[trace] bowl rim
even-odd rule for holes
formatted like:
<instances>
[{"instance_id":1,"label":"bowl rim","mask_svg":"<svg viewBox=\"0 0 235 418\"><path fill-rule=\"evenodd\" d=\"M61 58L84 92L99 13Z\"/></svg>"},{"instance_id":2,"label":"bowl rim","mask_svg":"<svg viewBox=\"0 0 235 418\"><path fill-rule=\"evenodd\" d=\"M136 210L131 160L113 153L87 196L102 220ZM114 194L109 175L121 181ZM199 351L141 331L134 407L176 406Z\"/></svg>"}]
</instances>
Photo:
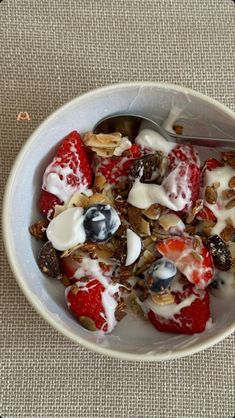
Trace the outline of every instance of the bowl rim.
<instances>
[{"instance_id":1,"label":"bowl rim","mask_svg":"<svg viewBox=\"0 0 235 418\"><path fill-rule=\"evenodd\" d=\"M15 177L22 160L33 142L35 137L50 124L51 120L55 118L77 102L83 98L92 96L106 91L131 87L158 87L171 89L197 97L213 105L234 119L235 113L230 109L216 100L190 88L168 83L156 82L137 81L135 82L130 82L111 84L93 89L74 98L58 108L39 124L39 126L31 133L29 137L23 145L16 157L7 180L3 201L2 222L4 244L9 264L16 280L22 291L30 303L43 319L51 325L55 329L74 342L88 349L120 360L143 361L147 362L151 361L155 361L171 360L188 356L206 349L218 343L235 331L235 321L215 336L209 336L206 341L196 343L191 347L183 348L175 352L169 350L163 353L147 354L135 353L131 353L127 351L121 351L100 346L96 343L91 342L65 328L65 326L60 324L48 313L36 304L31 292L26 285L24 280L17 268L17 263L11 254L12 241L10 221L8 215L12 195L11 190L11 185Z\"/></svg>"}]
</instances>

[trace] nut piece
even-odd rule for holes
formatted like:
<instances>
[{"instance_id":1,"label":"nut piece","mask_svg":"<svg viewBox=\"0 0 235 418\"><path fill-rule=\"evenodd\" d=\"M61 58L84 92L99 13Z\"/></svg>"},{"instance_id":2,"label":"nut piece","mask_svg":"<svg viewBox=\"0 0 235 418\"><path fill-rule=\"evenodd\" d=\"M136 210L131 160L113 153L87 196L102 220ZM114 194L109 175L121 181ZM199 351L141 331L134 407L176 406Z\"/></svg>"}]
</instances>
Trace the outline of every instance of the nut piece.
<instances>
[{"instance_id":1,"label":"nut piece","mask_svg":"<svg viewBox=\"0 0 235 418\"><path fill-rule=\"evenodd\" d=\"M133 292L128 298L127 300L131 310L137 315L143 319L146 319L146 316L139 303L138 302L138 298Z\"/></svg>"},{"instance_id":2,"label":"nut piece","mask_svg":"<svg viewBox=\"0 0 235 418\"><path fill-rule=\"evenodd\" d=\"M231 208L235 207L235 198L233 198L227 202L225 206L225 209L233 209Z\"/></svg>"},{"instance_id":3,"label":"nut piece","mask_svg":"<svg viewBox=\"0 0 235 418\"><path fill-rule=\"evenodd\" d=\"M235 151L228 151L226 152L222 152L221 154L223 162L224 161L233 168L235 169Z\"/></svg>"},{"instance_id":4,"label":"nut piece","mask_svg":"<svg viewBox=\"0 0 235 418\"><path fill-rule=\"evenodd\" d=\"M170 291L168 291L162 294L158 293L154 293L151 295L151 299L155 304L163 306L164 305L173 304L175 299L174 298L173 294L170 293Z\"/></svg>"},{"instance_id":5,"label":"nut piece","mask_svg":"<svg viewBox=\"0 0 235 418\"><path fill-rule=\"evenodd\" d=\"M125 302L122 300L120 300L117 305L115 312L115 317L117 321L121 321L121 319L123 319L126 315L126 307L127 309Z\"/></svg>"},{"instance_id":6,"label":"nut piece","mask_svg":"<svg viewBox=\"0 0 235 418\"><path fill-rule=\"evenodd\" d=\"M173 127L173 129L177 135L182 135L183 133L184 126L183 128L183 126L178 124L174 124Z\"/></svg>"},{"instance_id":7,"label":"nut piece","mask_svg":"<svg viewBox=\"0 0 235 418\"><path fill-rule=\"evenodd\" d=\"M216 203L218 196L218 195L215 189L211 186L207 186L205 192L205 199L207 203L212 204Z\"/></svg>"},{"instance_id":8,"label":"nut piece","mask_svg":"<svg viewBox=\"0 0 235 418\"><path fill-rule=\"evenodd\" d=\"M97 192L102 192L106 184L106 178L102 175L96 175L94 181L93 186L93 190L95 190Z\"/></svg>"},{"instance_id":9,"label":"nut piece","mask_svg":"<svg viewBox=\"0 0 235 418\"><path fill-rule=\"evenodd\" d=\"M48 227L48 222L45 220L40 220L38 221L29 227L29 231L33 237L39 240L47 241L46 231L47 225Z\"/></svg>"},{"instance_id":10,"label":"nut piece","mask_svg":"<svg viewBox=\"0 0 235 418\"><path fill-rule=\"evenodd\" d=\"M59 258L56 251L53 247L51 243L52 242L47 241L42 247L39 253L38 260L38 265L42 272L51 277L58 277L60 274L60 269Z\"/></svg>"},{"instance_id":11,"label":"nut piece","mask_svg":"<svg viewBox=\"0 0 235 418\"><path fill-rule=\"evenodd\" d=\"M111 205L112 205L112 203L110 199L104 194L100 193L94 193L89 199L88 204L87 206L100 203Z\"/></svg>"},{"instance_id":12,"label":"nut piece","mask_svg":"<svg viewBox=\"0 0 235 418\"><path fill-rule=\"evenodd\" d=\"M91 318L83 316L80 316L78 319L81 325L85 328L90 331L96 331L97 329L95 323Z\"/></svg>"},{"instance_id":13,"label":"nut piece","mask_svg":"<svg viewBox=\"0 0 235 418\"><path fill-rule=\"evenodd\" d=\"M127 212L128 220L131 226L134 231L135 232L141 235L145 235L150 236L151 234L150 226L149 222L142 217L142 210L131 206L129 208L128 206Z\"/></svg>"},{"instance_id":14,"label":"nut piece","mask_svg":"<svg viewBox=\"0 0 235 418\"><path fill-rule=\"evenodd\" d=\"M195 204L192 209L191 212L189 212L187 216L186 221L187 224L191 224L195 218L195 217L199 211L203 208L203 201L204 200L200 199L196 201Z\"/></svg>"},{"instance_id":15,"label":"nut piece","mask_svg":"<svg viewBox=\"0 0 235 418\"><path fill-rule=\"evenodd\" d=\"M143 215L145 215L148 219L153 220L157 220L159 218L161 211L161 209L159 205L157 204L153 204L147 209L143 210Z\"/></svg>"},{"instance_id":16,"label":"nut piece","mask_svg":"<svg viewBox=\"0 0 235 418\"><path fill-rule=\"evenodd\" d=\"M226 189L222 191L222 196L224 200L227 200L233 197L234 195L235 197L235 190L230 189Z\"/></svg>"},{"instance_id":17,"label":"nut piece","mask_svg":"<svg viewBox=\"0 0 235 418\"><path fill-rule=\"evenodd\" d=\"M220 236L223 240L227 242L228 241L230 241L235 230L235 227L234 229L233 225L228 225L221 231Z\"/></svg>"},{"instance_id":18,"label":"nut piece","mask_svg":"<svg viewBox=\"0 0 235 418\"><path fill-rule=\"evenodd\" d=\"M168 231L171 227L175 227L176 226L181 222L181 220L177 215L170 213L171 214L166 214L161 216L159 219L159 223L165 231Z\"/></svg>"},{"instance_id":19,"label":"nut piece","mask_svg":"<svg viewBox=\"0 0 235 418\"><path fill-rule=\"evenodd\" d=\"M109 149L115 149L119 144L121 140L122 135L120 133L116 132L108 134L104 134L100 133L101 134L95 134L91 132L87 132L89 133L86 133L83 139L84 142L87 147L95 147L96 149L100 148Z\"/></svg>"},{"instance_id":20,"label":"nut piece","mask_svg":"<svg viewBox=\"0 0 235 418\"><path fill-rule=\"evenodd\" d=\"M229 181L228 186L231 188L235 188L235 176L233 176Z\"/></svg>"},{"instance_id":21,"label":"nut piece","mask_svg":"<svg viewBox=\"0 0 235 418\"><path fill-rule=\"evenodd\" d=\"M86 207L89 203L89 198L85 195L81 193L77 192L78 193L75 193L69 201L67 205L66 210L67 208L78 207L82 207L82 208Z\"/></svg>"}]
</instances>

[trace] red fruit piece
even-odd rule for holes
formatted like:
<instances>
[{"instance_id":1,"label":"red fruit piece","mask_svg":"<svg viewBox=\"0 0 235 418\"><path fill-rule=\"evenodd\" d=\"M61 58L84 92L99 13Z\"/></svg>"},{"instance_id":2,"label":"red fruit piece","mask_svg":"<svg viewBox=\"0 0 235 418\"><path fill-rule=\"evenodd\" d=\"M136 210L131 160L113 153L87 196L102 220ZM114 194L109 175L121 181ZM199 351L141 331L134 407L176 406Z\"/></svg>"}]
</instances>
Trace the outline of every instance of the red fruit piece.
<instances>
[{"instance_id":1,"label":"red fruit piece","mask_svg":"<svg viewBox=\"0 0 235 418\"><path fill-rule=\"evenodd\" d=\"M170 238L169 238L162 241L157 244L156 247L160 254L164 256L175 263L177 267L184 276L186 276L189 281L194 284L199 288L203 289L213 280L214 274L214 266L212 257L210 253L203 243L196 246L195 241L192 237L183 237L175 236Z\"/></svg>"},{"instance_id":2,"label":"red fruit piece","mask_svg":"<svg viewBox=\"0 0 235 418\"><path fill-rule=\"evenodd\" d=\"M191 209L192 205L197 201L199 197L200 181L200 170L198 166L194 163L190 163L180 162L177 167L175 167L165 179L162 184L165 191L171 200L173 204L177 202L178 199L185 202L185 206L182 207L178 210L186 212Z\"/></svg>"},{"instance_id":3,"label":"red fruit piece","mask_svg":"<svg viewBox=\"0 0 235 418\"><path fill-rule=\"evenodd\" d=\"M202 171L207 170L211 171L219 167L223 166L223 164L221 162L214 158L210 158L205 161L203 166Z\"/></svg>"},{"instance_id":4,"label":"red fruit piece","mask_svg":"<svg viewBox=\"0 0 235 418\"><path fill-rule=\"evenodd\" d=\"M57 152L55 157L46 169L43 178L43 189L53 194L62 201L66 201L76 192L82 191L86 189L91 185L92 179L92 169L85 146L78 132L77 131L73 131L65 137Z\"/></svg>"},{"instance_id":5,"label":"red fruit piece","mask_svg":"<svg viewBox=\"0 0 235 418\"><path fill-rule=\"evenodd\" d=\"M132 167L134 163L135 159L131 159L127 157L112 157L101 161L100 165L97 168L97 172L99 172L105 177L107 182L110 184L117 184L121 177L127 177L129 174Z\"/></svg>"},{"instance_id":6,"label":"red fruit piece","mask_svg":"<svg viewBox=\"0 0 235 418\"><path fill-rule=\"evenodd\" d=\"M89 318L94 324L94 329L102 329L104 332L108 330L108 326L107 322L105 318L105 310L102 301L102 294L105 289L103 285L96 279L92 279L91 281L85 282L80 281L66 289L66 300L69 308L81 323L83 325L84 325L81 317Z\"/></svg>"},{"instance_id":7,"label":"red fruit piece","mask_svg":"<svg viewBox=\"0 0 235 418\"><path fill-rule=\"evenodd\" d=\"M60 258L60 267L62 272L70 279L74 279L74 281L75 281L79 280L73 277L76 271L80 266L81 268L81 261L78 260L80 259L76 259L76 252L68 256ZM112 267L110 264L106 264L102 262L99 262L99 266L101 274L103 272L105 276L110 276L111 274ZM89 274L89 263L88 263L86 271L86 275L90 277L91 276L93 276L94 272L93 274ZM90 260L90 263L94 263L94 260Z\"/></svg>"},{"instance_id":8,"label":"red fruit piece","mask_svg":"<svg viewBox=\"0 0 235 418\"><path fill-rule=\"evenodd\" d=\"M200 162L196 148L192 145L178 145L169 153L168 157L169 167L171 170L177 166L181 161L188 163L195 163L198 167L200 166Z\"/></svg>"},{"instance_id":9,"label":"red fruit piece","mask_svg":"<svg viewBox=\"0 0 235 418\"><path fill-rule=\"evenodd\" d=\"M140 157L142 153L139 145L137 144L132 144L130 150L129 150L132 157L134 158L138 158Z\"/></svg>"},{"instance_id":10,"label":"red fruit piece","mask_svg":"<svg viewBox=\"0 0 235 418\"><path fill-rule=\"evenodd\" d=\"M53 217L54 213L54 209L55 205L63 203L56 197L56 196L43 190L42 189L40 197L38 201L38 208L41 214L45 216L47 219L51 220Z\"/></svg>"},{"instance_id":11,"label":"red fruit piece","mask_svg":"<svg viewBox=\"0 0 235 418\"><path fill-rule=\"evenodd\" d=\"M168 315L164 315L165 310L165 306L156 306L156 309L148 311L148 317L149 319L156 329L162 332L168 332L184 334L191 334L203 332L206 326L207 321L210 319L209 294L208 290L197 290L194 285L188 284L184 285L182 291L172 292L175 298L175 303L168 306ZM172 316L169 317L169 312L170 306L172 309Z\"/></svg>"},{"instance_id":12,"label":"red fruit piece","mask_svg":"<svg viewBox=\"0 0 235 418\"><path fill-rule=\"evenodd\" d=\"M207 207L205 205L198 213L196 216L196 219L199 220L208 220L217 221L217 219L213 212Z\"/></svg>"}]
</instances>

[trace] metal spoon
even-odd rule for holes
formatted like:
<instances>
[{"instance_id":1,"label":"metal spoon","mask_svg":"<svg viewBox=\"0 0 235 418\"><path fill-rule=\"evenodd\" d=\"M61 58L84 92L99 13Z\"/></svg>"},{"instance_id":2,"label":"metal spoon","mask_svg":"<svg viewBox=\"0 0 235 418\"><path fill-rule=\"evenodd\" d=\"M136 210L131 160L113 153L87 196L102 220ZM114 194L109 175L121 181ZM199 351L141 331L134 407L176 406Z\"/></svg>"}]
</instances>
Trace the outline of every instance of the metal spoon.
<instances>
[{"instance_id":1,"label":"metal spoon","mask_svg":"<svg viewBox=\"0 0 235 418\"><path fill-rule=\"evenodd\" d=\"M205 147L209 148L213 147L234 148L235 146L235 139L229 138L194 137L190 136L178 135L174 133L169 132L155 122L150 119L143 117L139 115L131 114L114 114L106 117L100 120L94 127L93 132L97 134L99 133L103 133L120 132L124 136L128 136L131 141L133 141L137 135L140 128L147 128L152 129L156 131L160 134L168 141L177 143L182 144L191 144Z\"/></svg>"}]
</instances>

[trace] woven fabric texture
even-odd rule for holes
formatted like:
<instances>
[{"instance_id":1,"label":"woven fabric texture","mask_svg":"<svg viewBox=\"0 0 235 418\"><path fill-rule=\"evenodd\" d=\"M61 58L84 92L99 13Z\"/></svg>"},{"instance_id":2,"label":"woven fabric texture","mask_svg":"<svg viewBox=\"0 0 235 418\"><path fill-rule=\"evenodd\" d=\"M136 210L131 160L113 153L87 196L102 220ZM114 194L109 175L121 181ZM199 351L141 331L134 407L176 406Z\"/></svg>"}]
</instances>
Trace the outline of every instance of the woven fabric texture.
<instances>
[{"instance_id":1,"label":"woven fabric texture","mask_svg":"<svg viewBox=\"0 0 235 418\"><path fill-rule=\"evenodd\" d=\"M3 193L6 180L15 157L28 136L45 117L62 104L74 97L93 88L111 83L140 80L169 82L193 88L216 99L235 110L234 86L235 24L235 8L232 0L66 0L1 0L0 5L0 155L1 161L0 184ZM153 363L140 363L120 361L99 355L77 346L60 335L41 319L29 304L17 286L10 269L2 245L0 255L1 265L1 334L0 353L1 369L0 414L1 418L156 418L233 418L235 414L234 387L234 334L209 350L190 357L171 362ZM19 111L28 111L31 121L18 122L16 118Z\"/></svg>"}]
</instances>

